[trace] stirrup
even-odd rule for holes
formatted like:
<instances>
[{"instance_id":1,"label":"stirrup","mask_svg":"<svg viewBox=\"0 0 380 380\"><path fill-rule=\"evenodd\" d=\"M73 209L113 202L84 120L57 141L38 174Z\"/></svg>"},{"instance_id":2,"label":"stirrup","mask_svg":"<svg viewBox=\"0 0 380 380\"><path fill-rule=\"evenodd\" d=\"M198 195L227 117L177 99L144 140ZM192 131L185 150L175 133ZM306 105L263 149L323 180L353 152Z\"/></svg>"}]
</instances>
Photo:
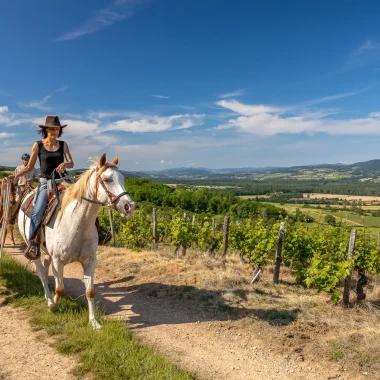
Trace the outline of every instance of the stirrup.
<instances>
[{"instance_id":1,"label":"stirrup","mask_svg":"<svg viewBox=\"0 0 380 380\"><path fill-rule=\"evenodd\" d=\"M24 253L25 258L29 259L30 260L34 260L38 259L41 255L40 249L39 245L29 242L29 243Z\"/></svg>"}]
</instances>

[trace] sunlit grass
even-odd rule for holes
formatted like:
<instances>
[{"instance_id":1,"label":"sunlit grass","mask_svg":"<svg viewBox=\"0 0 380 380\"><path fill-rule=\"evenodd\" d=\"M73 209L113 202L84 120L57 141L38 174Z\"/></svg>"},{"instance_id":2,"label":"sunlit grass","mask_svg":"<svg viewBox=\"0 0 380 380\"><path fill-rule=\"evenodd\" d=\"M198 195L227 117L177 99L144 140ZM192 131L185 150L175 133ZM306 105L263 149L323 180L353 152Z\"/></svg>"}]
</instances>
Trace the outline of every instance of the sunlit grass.
<instances>
[{"instance_id":1,"label":"sunlit grass","mask_svg":"<svg viewBox=\"0 0 380 380\"><path fill-rule=\"evenodd\" d=\"M154 380L158 379L181 380L196 379L193 375L177 368L151 349L144 346L128 331L124 322L107 320L99 310L98 315L102 325L102 329L94 331L89 324L87 306L77 301L62 298L59 306L54 313L50 312L44 299L41 284L37 276L27 270L24 266L5 255L0 263L0 283L5 287L1 291L4 302L23 307L31 312L31 324L34 330L46 330L49 335L56 337L54 345L60 353L71 354L77 354L79 364L76 370L77 376L91 372L95 379L139 379Z\"/></svg>"}]
</instances>

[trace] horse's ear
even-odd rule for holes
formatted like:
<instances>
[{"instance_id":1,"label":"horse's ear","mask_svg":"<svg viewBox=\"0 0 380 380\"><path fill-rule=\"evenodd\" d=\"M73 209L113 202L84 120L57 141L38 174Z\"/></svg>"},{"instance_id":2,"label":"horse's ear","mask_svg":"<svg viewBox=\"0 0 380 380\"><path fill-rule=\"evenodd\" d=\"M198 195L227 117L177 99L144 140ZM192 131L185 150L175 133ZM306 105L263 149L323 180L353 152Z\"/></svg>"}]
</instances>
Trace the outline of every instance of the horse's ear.
<instances>
[{"instance_id":1,"label":"horse's ear","mask_svg":"<svg viewBox=\"0 0 380 380\"><path fill-rule=\"evenodd\" d=\"M118 161L118 156L115 156L114 160L113 158L113 163L116 165L118 165L119 159Z\"/></svg>"},{"instance_id":2,"label":"horse's ear","mask_svg":"<svg viewBox=\"0 0 380 380\"><path fill-rule=\"evenodd\" d=\"M100 158L99 163L100 167L104 166L106 162L106 154L104 153Z\"/></svg>"}]
</instances>

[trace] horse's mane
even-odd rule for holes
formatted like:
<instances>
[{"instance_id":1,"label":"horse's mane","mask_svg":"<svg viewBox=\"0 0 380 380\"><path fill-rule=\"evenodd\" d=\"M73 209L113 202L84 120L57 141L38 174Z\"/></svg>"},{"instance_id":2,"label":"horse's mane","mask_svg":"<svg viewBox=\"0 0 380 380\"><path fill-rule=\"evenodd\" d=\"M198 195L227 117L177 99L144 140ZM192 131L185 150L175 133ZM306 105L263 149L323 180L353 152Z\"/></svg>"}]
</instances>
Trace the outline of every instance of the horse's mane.
<instances>
[{"instance_id":1,"label":"horse's mane","mask_svg":"<svg viewBox=\"0 0 380 380\"><path fill-rule=\"evenodd\" d=\"M65 183L66 190L63 198L60 213L62 215L66 208L71 202L76 201L80 201L85 194L88 189L89 181L93 173L97 170L96 175L98 177L106 170L109 168L117 168L116 164L112 162L107 162L102 166L99 167L99 159L95 159L89 169L82 173L76 183L72 184Z\"/></svg>"}]
</instances>

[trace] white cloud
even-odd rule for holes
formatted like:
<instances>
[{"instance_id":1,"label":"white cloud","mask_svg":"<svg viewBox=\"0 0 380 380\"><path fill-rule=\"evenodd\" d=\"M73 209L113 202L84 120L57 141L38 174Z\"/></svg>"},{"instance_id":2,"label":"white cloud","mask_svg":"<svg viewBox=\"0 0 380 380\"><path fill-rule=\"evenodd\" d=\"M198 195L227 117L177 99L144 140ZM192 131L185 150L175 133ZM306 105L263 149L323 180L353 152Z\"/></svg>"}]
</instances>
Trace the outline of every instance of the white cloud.
<instances>
[{"instance_id":1,"label":"white cloud","mask_svg":"<svg viewBox=\"0 0 380 380\"><path fill-rule=\"evenodd\" d=\"M93 136L92 139L104 145L105 146L107 146L120 143L120 138L117 136L108 135L104 134L98 134L100 135Z\"/></svg>"},{"instance_id":2,"label":"white cloud","mask_svg":"<svg viewBox=\"0 0 380 380\"><path fill-rule=\"evenodd\" d=\"M365 118L349 119L333 119L321 118L320 115L313 115L313 113L307 113L297 116L292 115L290 116L280 112L276 114L270 111L276 107L272 107L238 104L235 101L233 109L239 109L241 116L231 119L228 123L219 125L217 129L223 129L234 128L242 132L265 136L270 136L285 133L291 134L304 133L314 133L321 132L333 135L365 134L370 135L380 135L380 122L377 118L380 114L378 113L371 113L369 117ZM230 105L226 103L225 107L231 109ZM252 112L262 109L262 112Z\"/></svg>"},{"instance_id":3,"label":"white cloud","mask_svg":"<svg viewBox=\"0 0 380 380\"><path fill-rule=\"evenodd\" d=\"M13 137L14 137L17 135L14 133L1 132L0 135L0 139L8 138Z\"/></svg>"},{"instance_id":4,"label":"white cloud","mask_svg":"<svg viewBox=\"0 0 380 380\"><path fill-rule=\"evenodd\" d=\"M164 159L163 161L162 159L160 162L160 165L164 165L165 163Z\"/></svg>"},{"instance_id":5,"label":"white cloud","mask_svg":"<svg viewBox=\"0 0 380 380\"><path fill-rule=\"evenodd\" d=\"M245 89L239 89L231 92L220 94L218 96L218 97L223 99L224 98L228 98L241 96L245 94Z\"/></svg>"},{"instance_id":6,"label":"white cloud","mask_svg":"<svg viewBox=\"0 0 380 380\"><path fill-rule=\"evenodd\" d=\"M171 97L167 96L154 94L150 95L159 99L168 99Z\"/></svg>"},{"instance_id":7,"label":"white cloud","mask_svg":"<svg viewBox=\"0 0 380 380\"><path fill-rule=\"evenodd\" d=\"M89 34L92 34L100 30L110 26L127 18L132 16L134 14L135 8L137 5L145 2L141 0L116 0L108 7L99 11L95 12L93 16L88 19L79 27L69 32L62 34L56 41L64 41L76 39Z\"/></svg>"},{"instance_id":8,"label":"white cloud","mask_svg":"<svg viewBox=\"0 0 380 380\"><path fill-rule=\"evenodd\" d=\"M6 106L0 106L0 113L3 113L8 112L8 107Z\"/></svg>"},{"instance_id":9,"label":"white cloud","mask_svg":"<svg viewBox=\"0 0 380 380\"><path fill-rule=\"evenodd\" d=\"M379 118L380 116L380 112L373 112L369 114L369 117L375 118Z\"/></svg>"},{"instance_id":10,"label":"white cloud","mask_svg":"<svg viewBox=\"0 0 380 380\"><path fill-rule=\"evenodd\" d=\"M269 106L265 105L247 105L239 102L235 100L222 100L215 103L220 106L231 110L239 114L243 115L248 116L265 113L270 113L285 112L287 108Z\"/></svg>"},{"instance_id":11,"label":"white cloud","mask_svg":"<svg viewBox=\"0 0 380 380\"><path fill-rule=\"evenodd\" d=\"M144 118L136 120L134 119L126 119L117 121L106 127L106 130L117 130L136 133L159 132L170 130L175 130L189 128L194 126L203 124L204 115L194 114L179 114L181 115L163 116L147 116Z\"/></svg>"}]
</instances>

